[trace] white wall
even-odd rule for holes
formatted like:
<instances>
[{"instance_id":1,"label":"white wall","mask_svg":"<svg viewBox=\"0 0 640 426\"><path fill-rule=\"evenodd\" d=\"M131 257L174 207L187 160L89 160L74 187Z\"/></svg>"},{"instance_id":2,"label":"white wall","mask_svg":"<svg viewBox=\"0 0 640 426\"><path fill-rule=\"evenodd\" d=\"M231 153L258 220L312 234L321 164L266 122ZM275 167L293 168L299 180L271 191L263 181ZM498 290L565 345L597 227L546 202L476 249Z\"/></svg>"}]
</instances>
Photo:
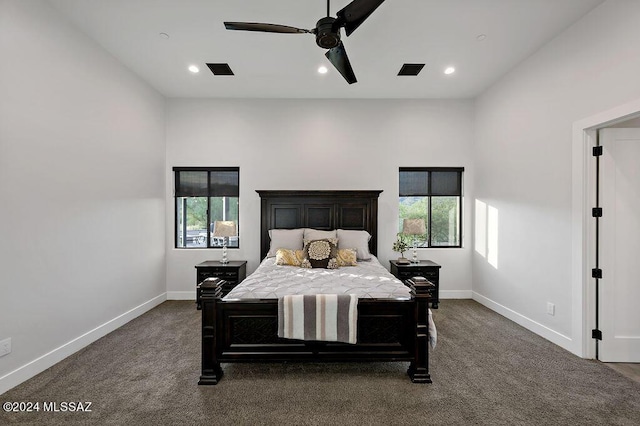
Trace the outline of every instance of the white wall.
<instances>
[{"instance_id":1,"label":"white wall","mask_svg":"<svg viewBox=\"0 0 640 426\"><path fill-rule=\"evenodd\" d=\"M96 44L74 29L47 2L0 0L0 176L0 339L12 338L12 353L0 359L0 393L37 373L162 300L165 293L165 204L164 99L121 65Z\"/></svg>"},{"instance_id":2,"label":"white wall","mask_svg":"<svg viewBox=\"0 0 640 426\"><path fill-rule=\"evenodd\" d=\"M172 166L240 166L240 219L241 239L240 248L230 250L229 258L249 260L248 272L252 272L259 263L260 202L256 189L383 189L379 202L379 228L378 257L388 269L388 259L399 257L391 249L397 230L398 202L398 166L465 166L465 200L473 198L473 166L472 162L473 106L472 101L332 100L201 100L175 99L169 101L167 116L167 223L167 281L168 297L193 299L195 292L195 264L205 260L221 258L220 249L185 250L173 248L174 208ZM470 269L471 239L470 232L471 204L464 203L464 249L422 249L419 257L443 264L440 277L442 297L470 297L471 283Z\"/></svg>"},{"instance_id":3,"label":"white wall","mask_svg":"<svg viewBox=\"0 0 640 426\"><path fill-rule=\"evenodd\" d=\"M640 1L607 1L525 61L477 99L475 144L476 178L475 197L498 210L498 267L494 268L478 252L473 254L473 289L475 298L575 353L581 353L582 330L580 322L574 319L582 315L581 296L572 285L572 239L581 237L572 233L572 124L583 118L612 108L640 97L640 52L637 44L640 39ZM555 304L555 317L545 313L547 301Z\"/></svg>"}]
</instances>

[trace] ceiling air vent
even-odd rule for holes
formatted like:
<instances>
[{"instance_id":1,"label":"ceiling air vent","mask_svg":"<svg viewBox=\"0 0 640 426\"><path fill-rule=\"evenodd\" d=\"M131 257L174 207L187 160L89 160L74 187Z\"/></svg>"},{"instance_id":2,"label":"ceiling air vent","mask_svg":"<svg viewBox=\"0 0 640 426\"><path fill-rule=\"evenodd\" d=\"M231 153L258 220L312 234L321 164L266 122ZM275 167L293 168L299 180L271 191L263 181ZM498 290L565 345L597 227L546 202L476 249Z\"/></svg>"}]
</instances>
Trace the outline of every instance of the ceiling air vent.
<instances>
[{"instance_id":1,"label":"ceiling air vent","mask_svg":"<svg viewBox=\"0 0 640 426\"><path fill-rule=\"evenodd\" d=\"M400 70L398 74L398 76L417 76L426 64L411 64L405 63Z\"/></svg>"},{"instance_id":2,"label":"ceiling air vent","mask_svg":"<svg viewBox=\"0 0 640 426\"><path fill-rule=\"evenodd\" d=\"M219 75L234 75L233 71L231 69L227 63L207 63L207 65L213 74L218 76Z\"/></svg>"}]
</instances>

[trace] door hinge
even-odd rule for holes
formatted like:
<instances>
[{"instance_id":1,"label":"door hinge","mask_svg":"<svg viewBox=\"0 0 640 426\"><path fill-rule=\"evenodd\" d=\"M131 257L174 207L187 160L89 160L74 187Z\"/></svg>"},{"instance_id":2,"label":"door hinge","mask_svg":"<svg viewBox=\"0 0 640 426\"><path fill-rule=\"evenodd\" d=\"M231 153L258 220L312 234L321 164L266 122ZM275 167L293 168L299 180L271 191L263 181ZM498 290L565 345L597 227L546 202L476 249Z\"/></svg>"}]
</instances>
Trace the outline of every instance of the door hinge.
<instances>
[{"instance_id":1,"label":"door hinge","mask_svg":"<svg viewBox=\"0 0 640 426\"><path fill-rule=\"evenodd\" d=\"M602 156L603 154L603 147L601 146L596 146L594 147L593 148L593 156Z\"/></svg>"},{"instance_id":2,"label":"door hinge","mask_svg":"<svg viewBox=\"0 0 640 426\"><path fill-rule=\"evenodd\" d=\"M592 332L592 337L593 339L602 340L602 334L601 330L595 329L593 329Z\"/></svg>"},{"instance_id":3,"label":"door hinge","mask_svg":"<svg viewBox=\"0 0 640 426\"><path fill-rule=\"evenodd\" d=\"M603 211L604 210L600 207L594 207L592 210L592 216L595 217L602 217Z\"/></svg>"},{"instance_id":4,"label":"door hinge","mask_svg":"<svg viewBox=\"0 0 640 426\"><path fill-rule=\"evenodd\" d=\"M601 279L602 277L602 269L598 268L593 268L592 271L592 278L596 278Z\"/></svg>"}]
</instances>

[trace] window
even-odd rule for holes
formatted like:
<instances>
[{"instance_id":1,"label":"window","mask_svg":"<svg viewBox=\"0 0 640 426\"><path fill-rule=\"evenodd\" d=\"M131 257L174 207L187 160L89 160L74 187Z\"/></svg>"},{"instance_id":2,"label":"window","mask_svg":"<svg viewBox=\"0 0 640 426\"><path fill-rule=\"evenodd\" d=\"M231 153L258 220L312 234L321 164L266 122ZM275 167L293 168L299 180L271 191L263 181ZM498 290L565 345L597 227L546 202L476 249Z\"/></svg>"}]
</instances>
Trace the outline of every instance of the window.
<instances>
[{"instance_id":1,"label":"window","mask_svg":"<svg viewBox=\"0 0 640 426\"><path fill-rule=\"evenodd\" d=\"M235 235L226 237L228 247L239 247L238 213L239 209L239 167L174 167L176 213L175 224L175 248L219 248L223 246L223 238L216 235L215 225L216 221L232 221L236 231Z\"/></svg>"},{"instance_id":2,"label":"window","mask_svg":"<svg viewBox=\"0 0 640 426\"><path fill-rule=\"evenodd\" d=\"M398 232L402 234L404 219L423 219L426 226L426 233L422 235L408 236L408 243L412 245L414 237L418 247L461 247L462 207L462 175L465 168L399 168L399 217Z\"/></svg>"}]
</instances>

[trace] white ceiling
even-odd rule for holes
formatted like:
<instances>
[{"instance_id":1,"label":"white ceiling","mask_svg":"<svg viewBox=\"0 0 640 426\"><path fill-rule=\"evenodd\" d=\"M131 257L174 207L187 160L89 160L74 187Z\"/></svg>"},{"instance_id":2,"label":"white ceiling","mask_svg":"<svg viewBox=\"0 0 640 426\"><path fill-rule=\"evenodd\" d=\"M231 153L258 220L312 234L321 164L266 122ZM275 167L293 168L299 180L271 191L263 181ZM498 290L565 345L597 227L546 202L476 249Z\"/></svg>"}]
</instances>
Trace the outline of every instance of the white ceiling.
<instances>
[{"instance_id":1,"label":"white ceiling","mask_svg":"<svg viewBox=\"0 0 640 426\"><path fill-rule=\"evenodd\" d=\"M166 97L338 98L472 98L481 93L512 68L597 6L603 0L387 0L349 37L342 37L358 81L349 86L324 56L325 51L316 45L312 34L279 34L224 30L223 21L267 22L309 29L314 28L317 20L326 15L326 0L49 0L79 28ZM397 77L398 72L403 63L427 63L418 77ZM228 63L236 76L213 76L206 66L207 62ZM346 6L351 0L332 0L331 15ZM201 72L193 75L186 69L191 64L199 65ZM456 66L456 73L448 76L443 74L444 67ZM330 72L321 76L316 69L324 63ZM487 35L484 41L476 40L479 34ZM168 39L161 36L162 31L169 35Z\"/></svg>"}]
</instances>

